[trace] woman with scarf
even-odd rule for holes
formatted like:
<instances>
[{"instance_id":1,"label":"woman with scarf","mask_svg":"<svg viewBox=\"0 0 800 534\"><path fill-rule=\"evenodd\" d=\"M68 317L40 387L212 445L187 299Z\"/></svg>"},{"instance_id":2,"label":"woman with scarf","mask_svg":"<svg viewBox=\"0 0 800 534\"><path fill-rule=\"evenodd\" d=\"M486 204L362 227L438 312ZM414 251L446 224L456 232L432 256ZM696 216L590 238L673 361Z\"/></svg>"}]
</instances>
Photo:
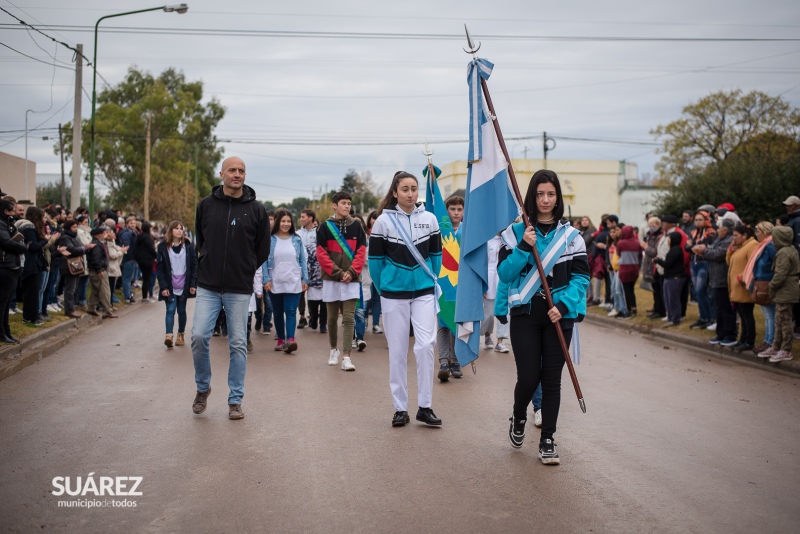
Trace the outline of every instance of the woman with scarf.
<instances>
[{"instance_id":1,"label":"woman with scarf","mask_svg":"<svg viewBox=\"0 0 800 534\"><path fill-rule=\"evenodd\" d=\"M752 254L745 268L743 277L744 283L756 303L760 305L765 321L765 333L764 342L752 351L757 354L765 351L772 346L775 334L775 316L776 308L774 303L769 298L768 286L773 277L773 264L777 251L773 243L772 233L774 228L773 224L763 220L755 226L755 236L759 244Z\"/></svg>"},{"instance_id":2,"label":"woman with scarf","mask_svg":"<svg viewBox=\"0 0 800 534\"><path fill-rule=\"evenodd\" d=\"M740 320L741 326L741 332L739 342L732 347L736 352L751 351L754 347L756 335L755 321L753 313L754 307L754 301L744 282L744 270L758 244L754 236L754 230L749 226L739 223L733 230L733 241L726 254L726 261L728 265L728 286L730 299Z\"/></svg>"},{"instance_id":3,"label":"woman with scarf","mask_svg":"<svg viewBox=\"0 0 800 534\"><path fill-rule=\"evenodd\" d=\"M540 381L542 388L542 428L539 443L539 457L545 465L558 465L560 460L554 439L560 406L561 376L565 362L556 330L558 323L564 332L564 337L569 345L575 321L581 321L586 312L586 292L589 284L590 270L584 241L577 230L570 227L568 220L563 220L564 202L558 177L552 170L539 170L531 178L523 205L531 225L525 226L524 222L512 224L502 234L504 245L499 254L498 273L500 282L508 285L510 304L510 335L517 371L513 408L508 434L511 445L517 449L524 444L527 408ZM534 246L543 260L551 251L552 263L543 266L552 292L553 307L549 309L540 284L525 284L536 276L536 268L533 254Z\"/></svg>"},{"instance_id":4,"label":"woman with scarf","mask_svg":"<svg viewBox=\"0 0 800 534\"><path fill-rule=\"evenodd\" d=\"M692 252L690 259L691 282L698 305L699 317L690 327L694 329L705 328L714 323L714 312L709 292L709 272L708 262L693 252L693 248L697 245L709 245L716 239L716 232L712 226L710 213L703 210L698 210L694 217L694 227L685 246L685 250Z\"/></svg>"}]
</instances>

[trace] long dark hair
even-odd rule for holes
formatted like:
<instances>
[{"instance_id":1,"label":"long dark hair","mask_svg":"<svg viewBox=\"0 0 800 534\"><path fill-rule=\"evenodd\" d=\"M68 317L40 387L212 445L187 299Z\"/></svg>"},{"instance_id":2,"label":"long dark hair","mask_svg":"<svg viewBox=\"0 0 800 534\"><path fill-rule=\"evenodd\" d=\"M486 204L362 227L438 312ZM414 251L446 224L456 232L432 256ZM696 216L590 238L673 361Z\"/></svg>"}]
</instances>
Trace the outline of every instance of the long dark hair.
<instances>
[{"instance_id":1,"label":"long dark hair","mask_svg":"<svg viewBox=\"0 0 800 534\"><path fill-rule=\"evenodd\" d=\"M292 222L289 232L291 235L295 234L294 220L291 214L286 208L280 208L275 211L274 215L274 219L273 226L271 230L271 235L275 235L280 229L280 223L283 217L288 216Z\"/></svg>"},{"instance_id":2,"label":"long dark hair","mask_svg":"<svg viewBox=\"0 0 800 534\"><path fill-rule=\"evenodd\" d=\"M397 205L397 199L394 195L399 187L399 183L402 179L409 178L413 179L418 184L418 179L412 174L405 171L397 171L395 174L388 192L381 202L377 211L379 215L386 209L394 209Z\"/></svg>"},{"instance_id":3,"label":"long dark hair","mask_svg":"<svg viewBox=\"0 0 800 534\"><path fill-rule=\"evenodd\" d=\"M554 185L556 192L556 203L553 212L556 221L560 221L563 217L564 211L564 203L559 180L557 175L553 170L542 169L533 174L524 200L524 208L530 220L531 224L535 225L538 221L538 213L536 201L537 191L538 185L545 183L550 183Z\"/></svg>"},{"instance_id":4,"label":"long dark hair","mask_svg":"<svg viewBox=\"0 0 800 534\"><path fill-rule=\"evenodd\" d=\"M45 237L44 223L45 224L44 218L44 214L43 210L36 206L32 206L34 205L28 207L25 213L25 219L33 223L39 237L40 239Z\"/></svg>"}]
</instances>

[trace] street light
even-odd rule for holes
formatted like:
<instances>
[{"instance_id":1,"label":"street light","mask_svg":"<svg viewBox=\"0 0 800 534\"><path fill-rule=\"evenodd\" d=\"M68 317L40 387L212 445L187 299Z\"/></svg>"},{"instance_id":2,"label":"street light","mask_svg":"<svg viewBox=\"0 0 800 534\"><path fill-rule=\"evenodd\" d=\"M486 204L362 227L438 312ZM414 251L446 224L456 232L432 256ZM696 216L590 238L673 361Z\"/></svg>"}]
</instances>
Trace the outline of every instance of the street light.
<instances>
[{"instance_id":1,"label":"street light","mask_svg":"<svg viewBox=\"0 0 800 534\"><path fill-rule=\"evenodd\" d=\"M92 97L91 129L90 146L89 179L89 213L92 217L94 213L94 178L95 156L95 124L96 102L97 56L97 48L99 24L105 19L147 12L161 10L165 12L176 12L180 14L185 14L188 10L188 5L183 3L175 5L162 6L108 15L104 16L97 20L94 32L93 84Z\"/></svg>"}]
</instances>

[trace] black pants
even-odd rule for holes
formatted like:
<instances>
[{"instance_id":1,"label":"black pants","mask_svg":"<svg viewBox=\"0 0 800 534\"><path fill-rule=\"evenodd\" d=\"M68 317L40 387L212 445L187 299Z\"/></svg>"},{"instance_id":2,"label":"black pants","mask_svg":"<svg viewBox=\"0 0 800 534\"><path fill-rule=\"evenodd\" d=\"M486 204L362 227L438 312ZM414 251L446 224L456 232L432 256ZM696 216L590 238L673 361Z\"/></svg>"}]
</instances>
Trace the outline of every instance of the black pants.
<instances>
[{"instance_id":1,"label":"black pants","mask_svg":"<svg viewBox=\"0 0 800 534\"><path fill-rule=\"evenodd\" d=\"M755 344L756 334L756 328L754 316L754 303L740 303L736 302L734 307L740 319L742 327L741 334L739 341L752 346Z\"/></svg>"},{"instance_id":2,"label":"black pants","mask_svg":"<svg viewBox=\"0 0 800 534\"><path fill-rule=\"evenodd\" d=\"M139 267L142 273L142 288L141 286L142 296L143 300L153 296L152 291L152 285L151 285L153 273L152 263L139 263Z\"/></svg>"},{"instance_id":3,"label":"black pants","mask_svg":"<svg viewBox=\"0 0 800 534\"><path fill-rule=\"evenodd\" d=\"M608 304L613 302L611 292L611 279L610 274L606 271L603 276L605 292L605 297L604 302Z\"/></svg>"},{"instance_id":4,"label":"black pants","mask_svg":"<svg viewBox=\"0 0 800 534\"><path fill-rule=\"evenodd\" d=\"M685 278L685 282L683 285L680 296L681 310L681 317L685 317L687 312L687 308L690 294L689 286L691 283L691 278Z\"/></svg>"},{"instance_id":5,"label":"black pants","mask_svg":"<svg viewBox=\"0 0 800 534\"><path fill-rule=\"evenodd\" d=\"M727 339L735 339L737 335L736 314L730 302L727 287L723 288L714 288L714 294L716 303L717 315L717 320L716 335L719 340Z\"/></svg>"},{"instance_id":6,"label":"black pants","mask_svg":"<svg viewBox=\"0 0 800 534\"><path fill-rule=\"evenodd\" d=\"M306 293L304 290L301 294L298 306L299 313L301 317L305 316L306 312Z\"/></svg>"},{"instance_id":7,"label":"black pants","mask_svg":"<svg viewBox=\"0 0 800 534\"><path fill-rule=\"evenodd\" d=\"M309 325L312 329L316 329L318 324L321 326L323 325L327 325L327 306L322 300L308 300L309 320Z\"/></svg>"},{"instance_id":8,"label":"black pants","mask_svg":"<svg viewBox=\"0 0 800 534\"><path fill-rule=\"evenodd\" d=\"M9 322L9 311L12 305L16 303L16 296L17 284L20 272L19 270L13 270L0 267L0 311L3 315L0 319L0 337L11 334Z\"/></svg>"},{"instance_id":9,"label":"black pants","mask_svg":"<svg viewBox=\"0 0 800 534\"><path fill-rule=\"evenodd\" d=\"M555 325L548 319L545 299L535 296L532 300L532 311L530 315L520 315L510 316L510 335L517 371L517 381L514 392L514 417L518 419L526 419L527 409L540 382L542 387L542 413L543 421L540 439L552 438L555 433L560 405L561 377L565 361L558 338ZM569 329L563 331L568 347L573 333Z\"/></svg>"},{"instance_id":10,"label":"black pants","mask_svg":"<svg viewBox=\"0 0 800 534\"><path fill-rule=\"evenodd\" d=\"M632 282L622 282L623 289L626 302L626 306L629 313L637 309L636 297L635 292L635 287L636 281Z\"/></svg>"},{"instance_id":11,"label":"black pants","mask_svg":"<svg viewBox=\"0 0 800 534\"><path fill-rule=\"evenodd\" d=\"M666 309L663 297L663 276L656 271L653 277L652 288L653 286L654 306L654 313L665 316L666 314Z\"/></svg>"},{"instance_id":12,"label":"black pants","mask_svg":"<svg viewBox=\"0 0 800 534\"><path fill-rule=\"evenodd\" d=\"M64 283L64 310L65 314L74 313L75 311L75 294L77 289L79 277L68 274L61 277Z\"/></svg>"},{"instance_id":13,"label":"black pants","mask_svg":"<svg viewBox=\"0 0 800 534\"><path fill-rule=\"evenodd\" d=\"M39 313L38 299L40 286L38 273L27 276L20 282L23 290L23 320L31 322L34 322L38 319Z\"/></svg>"}]
</instances>

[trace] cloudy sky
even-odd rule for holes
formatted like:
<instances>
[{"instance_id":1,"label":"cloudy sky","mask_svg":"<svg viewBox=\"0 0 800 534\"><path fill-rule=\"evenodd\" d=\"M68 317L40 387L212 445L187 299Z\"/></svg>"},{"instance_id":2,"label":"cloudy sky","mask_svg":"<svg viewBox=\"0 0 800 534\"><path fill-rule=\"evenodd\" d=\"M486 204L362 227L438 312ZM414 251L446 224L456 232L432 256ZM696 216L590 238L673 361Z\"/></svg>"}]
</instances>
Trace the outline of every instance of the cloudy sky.
<instances>
[{"instance_id":1,"label":"cloudy sky","mask_svg":"<svg viewBox=\"0 0 800 534\"><path fill-rule=\"evenodd\" d=\"M549 2L512 1L298 2L188 0L189 13L181 15L157 11L103 21L99 40L98 71L111 84L118 83L132 64L156 74L171 66L181 69L190 80L203 80L207 97L216 97L228 110L216 133L225 140L226 155L241 155L248 167L248 181L262 198L279 202L338 185L348 168L371 172L383 184L399 168L418 173L426 161L421 152L426 138L435 150L434 162L444 163L466 157L468 117L464 23L482 47L478 54L496 64L489 86L512 157L542 157L542 130L556 139L557 148L549 157L637 161L640 173L651 172L657 158L650 129L678 118L682 107L716 90L761 90L800 107L800 4L795 0L677 0L666 2L593 1ZM54 135L57 123L71 121L74 77L71 52L36 33L23 32L13 18L0 11L0 63L4 75L0 81L0 150L24 157L25 109L48 112L29 114L30 127L54 129L29 132L29 154L41 173L60 173L58 160L44 135ZM94 22L104 15L156 6L148 2L83 0L0 0L0 7L69 44L84 43L85 55L91 58ZM84 69L85 93L91 94L91 72ZM91 101L84 95L83 116L90 116Z\"/></svg>"}]
</instances>

